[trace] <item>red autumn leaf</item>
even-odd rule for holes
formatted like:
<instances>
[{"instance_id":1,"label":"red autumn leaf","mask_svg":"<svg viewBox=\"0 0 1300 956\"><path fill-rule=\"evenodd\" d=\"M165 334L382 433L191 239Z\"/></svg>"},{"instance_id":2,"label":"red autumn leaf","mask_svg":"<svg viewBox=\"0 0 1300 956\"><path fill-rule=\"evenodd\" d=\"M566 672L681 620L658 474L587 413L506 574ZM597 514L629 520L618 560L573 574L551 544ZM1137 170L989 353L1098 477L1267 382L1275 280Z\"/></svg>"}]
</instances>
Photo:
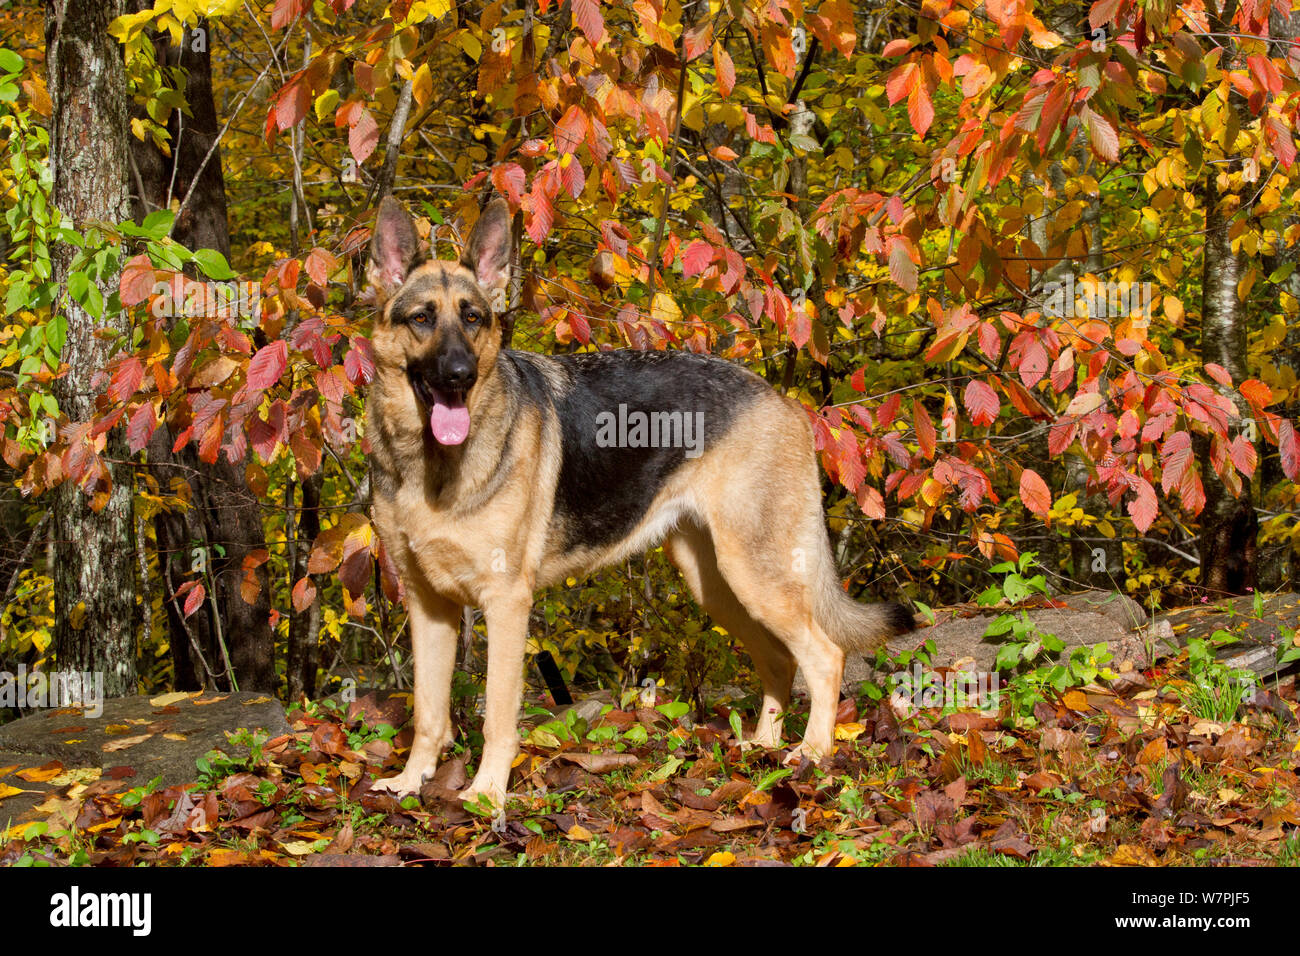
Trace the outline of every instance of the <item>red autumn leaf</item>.
<instances>
[{"instance_id":1,"label":"red autumn leaf","mask_svg":"<svg viewBox=\"0 0 1300 956\"><path fill-rule=\"evenodd\" d=\"M1236 469L1248 478L1253 475L1257 466L1258 456L1255 446L1241 435L1237 435L1230 445L1230 456Z\"/></svg>"},{"instance_id":2,"label":"red autumn leaf","mask_svg":"<svg viewBox=\"0 0 1300 956\"><path fill-rule=\"evenodd\" d=\"M540 244L550 231L553 224L554 214L550 198L535 184L533 189L526 198L525 207L529 213L525 226L526 231L533 242Z\"/></svg>"},{"instance_id":3,"label":"red autumn leaf","mask_svg":"<svg viewBox=\"0 0 1300 956\"><path fill-rule=\"evenodd\" d=\"M205 596L205 588L201 583L188 581L187 585L183 585L181 591L189 589L183 607L183 617L188 618L201 606ZM180 596L180 590L176 596Z\"/></svg>"},{"instance_id":4,"label":"red autumn leaf","mask_svg":"<svg viewBox=\"0 0 1300 956\"><path fill-rule=\"evenodd\" d=\"M135 356L130 356L122 360L116 367L108 391L109 398L117 402L123 401L135 393L144 378L144 368L139 358Z\"/></svg>"},{"instance_id":5,"label":"red autumn leaf","mask_svg":"<svg viewBox=\"0 0 1300 956\"><path fill-rule=\"evenodd\" d=\"M344 360L344 370L349 381L356 386L370 383L373 379L375 371L375 366L369 341L363 337L357 335Z\"/></svg>"},{"instance_id":6,"label":"red autumn leaf","mask_svg":"<svg viewBox=\"0 0 1300 956\"><path fill-rule=\"evenodd\" d=\"M1275 156L1284 169L1289 170L1295 161L1297 153L1294 139L1286 121L1277 116L1269 115L1264 122L1264 129L1269 146Z\"/></svg>"},{"instance_id":7,"label":"red autumn leaf","mask_svg":"<svg viewBox=\"0 0 1300 956\"><path fill-rule=\"evenodd\" d=\"M1241 384L1239 391L1247 400L1250 404L1259 408L1264 408L1272 402L1271 389L1264 382L1254 379L1248 379Z\"/></svg>"},{"instance_id":8,"label":"red autumn leaf","mask_svg":"<svg viewBox=\"0 0 1300 956\"><path fill-rule=\"evenodd\" d=\"M685 31L682 37L683 48L687 62L692 61L701 55L713 39L713 24L706 19L702 24Z\"/></svg>"},{"instance_id":9,"label":"red autumn leaf","mask_svg":"<svg viewBox=\"0 0 1300 956\"><path fill-rule=\"evenodd\" d=\"M373 152L378 142L379 130L376 122L368 110L363 109L349 132L349 148L352 155L359 164L364 162Z\"/></svg>"},{"instance_id":10,"label":"red autumn leaf","mask_svg":"<svg viewBox=\"0 0 1300 956\"><path fill-rule=\"evenodd\" d=\"M917 288L917 265L911 255L909 245L906 239L900 236L891 236L889 240L889 266L891 277L898 286L907 292L915 292Z\"/></svg>"},{"instance_id":11,"label":"red autumn leaf","mask_svg":"<svg viewBox=\"0 0 1300 956\"><path fill-rule=\"evenodd\" d=\"M1154 488L1143 478L1139 477L1135 498L1127 502L1127 509L1138 531L1144 534L1153 523L1158 512L1157 500Z\"/></svg>"},{"instance_id":12,"label":"red autumn leaf","mask_svg":"<svg viewBox=\"0 0 1300 956\"><path fill-rule=\"evenodd\" d=\"M1051 494L1046 484L1040 475L1032 469L1024 469L1021 474L1020 481L1020 497L1023 504L1032 512L1042 517L1047 515L1051 508Z\"/></svg>"},{"instance_id":13,"label":"red autumn leaf","mask_svg":"<svg viewBox=\"0 0 1300 956\"><path fill-rule=\"evenodd\" d=\"M1281 462L1284 474L1293 481L1300 477L1300 458L1298 454L1296 434L1294 426L1290 420L1282 419L1278 426L1278 445Z\"/></svg>"},{"instance_id":14,"label":"red autumn leaf","mask_svg":"<svg viewBox=\"0 0 1300 956\"><path fill-rule=\"evenodd\" d=\"M713 59L719 91L724 98L729 96L734 88L736 80L735 68L731 57L723 45L716 40L713 45Z\"/></svg>"},{"instance_id":15,"label":"red autumn leaf","mask_svg":"<svg viewBox=\"0 0 1300 956\"><path fill-rule=\"evenodd\" d=\"M937 435L933 423L926 410L919 400L913 400L913 418L916 434L921 452L926 458L933 458L935 450Z\"/></svg>"},{"instance_id":16,"label":"red autumn leaf","mask_svg":"<svg viewBox=\"0 0 1300 956\"><path fill-rule=\"evenodd\" d=\"M967 386L964 393L964 400L971 417L973 423L978 426L985 426L990 425L995 421L1000 410L1000 401L995 390L982 380L974 379Z\"/></svg>"},{"instance_id":17,"label":"red autumn leaf","mask_svg":"<svg viewBox=\"0 0 1300 956\"><path fill-rule=\"evenodd\" d=\"M1091 6L1089 13L1089 24L1094 28L1099 27L1113 19L1118 11L1121 0L1099 0Z\"/></svg>"},{"instance_id":18,"label":"red autumn leaf","mask_svg":"<svg viewBox=\"0 0 1300 956\"><path fill-rule=\"evenodd\" d=\"M1179 431L1170 436L1165 442L1162 448L1162 469L1161 486L1166 495L1182 485L1187 469L1192 466L1193 458L1191 436L1187 431Z\"/></svg>"},{"instance_id":19,"label":"red autumn leaf","mask_svg":"<svg viewBox=\"0 0 1300 956\"><path fill-rule=\"evenodd\" d=\"M1117 162L1119 157L1119 141L1118 134L1112 122L1104 116L1092 110L1087 110L1087 120L1090 146L1095 154L1105 162Z\"/></svg>"},{"instance_id":20,"label":"red autumn leaf","mask_svg":"<svg viewBox=\"0 0 1300 956\"><path fill-rule=\"evenodd\" d=\"M305 261L304 267L311 280L317 285L324 288L327 284L329 274L337 264L335 257L328 251L320 247L312 248Z\"/></svg>"},{"instance_id":21,"label":"red autumn leaf","mask_svg":"<svg viewBox=\"0 0 1300 956\"><path fill-rule=\"evenodd\" d=\"M249 388L256 391L264 391L278 382L287 369L287 343L282 339L267 345L257 351L250 362L247 375L247 383Z\"/></svg>"},{"instance_id":22,"label":"red autumn leaf","mask_svg":"<svg viewBox=\"0 0 1300 956\"><path fill-rule=\"evenodd\" d=\"M692 277L702 272L711 263L715 253L713 246L702 240L693 240L681 254L681 261L684 275Z\"/></svg>"},{"instance_id":23,"label":"red autumn leaf","mask_svg":"<svg viewBox=\"0 0 1300 956\"><path fill-rule=\"evenodd\" d=\"M919 136L924 138L934 118L934 108L924 82L918 79L908 96L908 112L909 120Z\"/></svg>"},{"instance_id":24,"label":"red autumn leaf","mask_svg":"<svg viewBox=\"0 0 1300 956\"><path fill-rule=\"evenodd\" d=\"M555 136L555 144L560 155L574 152L582 142L586 135L588 127L588 118L585 112L577 105L572 105L565 113L556 127Z\"/></svg>"},{"instance_id":25,"label":"red autumn leaf","mask_svg":"<svg viewBox=\"0 0 1300 956\"><path fill-rule=\"evenodd\" d=\"M847 58L852 54L857 38L852 5L846 0L829 0L823 2L815 14L811 15L807 19L817 37L828 48L834 49Z\"/></svg>"},{"instance_id":26,"label":"red autumn leaf","mask_svg":"<svg viewBox=\"0 0 1300 956\"><path fill-rule=\"evenodd\" d=\"M565 189L574 200L578 199L584 189L586 182L585 172L582 165L575 156L570 156L568 164L562 167L561 174Z\"/></svg>"},{"instance_id":27,"label":"red autumn leaf","mask_svg":"<svg viewBox=\"0 0 1300 956\"><path fill-rule=\"evenodd\" d=\"M309 576L305 576L294 584L291 595L293 608L296 613L303 613L315 602L317 595L317 588Z\"/></svg>"},{"instance_id":28,"label":"red autumn leaf","mask_svg":"<svg viewBox=\"0 0 1300 956\"><path fill-rule=\"evenodd\" d=\"M1215 381L1224 386L1231 387L1233 383L1231 375L1220 365L1213 363L1206 363L1204 367L1206 371Z\"/></svg>"},{"instance_id":29,"label":"red autumn leaf","mask_svg":"<svg viewBox=\"0 0 1300 956\"><path fill-rule=\"evenodd\" d=\"M272 28L277 30L288 27L301 17L308 4L308 0L276 0L272 13Z\"/></svg>"},{"instance_id":30,"label":"red autumn leaf","mask_svg":"<svg viewBox=\"0 0 1300 956\"><path fill-rule=\"evenodd\" d=\"M507 196L512 206L516 206L520 204L526 180L526 175L523 169L516 163L498 164L492 171L491 178L493 184L497 191Z\"/></svg>"},{"instance_id":31,"label":"red autumn leaf","mask_svg":"<svg viewBox=\"0 0 1300 956\"><path fill-rule=\"evenodd\" d=\"M124 306L130 308L146 301L152 293L155 285L155 271L147 254L142 253L129 260L122 272L119 284L120 298Z\"/></svg>"},{"instance_id":32,"label":"red autumn leaf","mask_svg":"<svg viewBox=\"0 0 1300 956\"><path fill-rule=\"evenodd\" d=\"M583 32L591 46L598 46L606 35L604 20L599 8L598 0L573 0L571 9L573 22Z\"/></svg>"},{"instance_id":33,"label":"red autumn leaf","mask_svg":"<svg viewBox=\"0 0 1300 956\"><path fill-rule=\"evenodd\" d=\"M128 446L131 453L136 454L145 448L157 427L156 416L152 403L146 402L137 408L129 420L127 430Z\"/></svg>"},{"instance_id":34,"label":"red autumn leaf","mask_svg":"<svg viewBox=\"0 0 1300 956\"><path fill-rule=\"evenodd\" d=\"M883 520L886 516L884 501L879 490L869 485L861 484L857 492L857 500L860 508L866 517L875 520Z\"/></svg>"},{"instance_id":35,"label":"red autumn leaf","mask_svg":"<svg viewBox=\"0 0 1300 956\"><path fill-rule=\"evenodd\" d=\"M305 118L310 106L310 90L301 76L287 83L276 95L273 110L276 125L280 131L287 131Z\"/></svg>"},{"instance_id":36,"label":"red autumn leaf","mask_svg":"<svg viewBox=\"0 0 1300 956\"><path fill-rule=\"evenodd\" d=\"M914 85L920 80L920 70L916 62L907 62L896 68L889 76L886 81L886 90L888 101L891 106L896 104L910 93Z\"/></svg>"}]
</instances>

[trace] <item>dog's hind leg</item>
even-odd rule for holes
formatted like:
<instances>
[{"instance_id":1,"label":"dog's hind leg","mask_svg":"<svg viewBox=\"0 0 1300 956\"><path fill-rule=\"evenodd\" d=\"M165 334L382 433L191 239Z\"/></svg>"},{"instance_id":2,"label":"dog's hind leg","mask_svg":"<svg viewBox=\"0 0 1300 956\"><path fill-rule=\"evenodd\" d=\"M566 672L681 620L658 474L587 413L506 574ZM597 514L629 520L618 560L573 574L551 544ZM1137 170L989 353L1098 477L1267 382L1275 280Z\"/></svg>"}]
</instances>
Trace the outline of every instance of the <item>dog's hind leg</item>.
<instances>
[{"instance_id":1,"label":"dog's hind leg","mask_svg":"<svg viewBox=\"0 0 1300 956\"><path fill-rule=\"evenodd\" d=\"M664 542L665 551L683 576L697 600L713 620L741 642L753 661L763 686L763 699L755 730L747 742L766 748L780 747L783 715L788 705L795 667L794 659L784 645L752 617L736 596L719 571L713 545L708 532L696 525L674 533Z\"/></svg>"},{"instance_id":2,"label":"dog's hind leg","mask_svg":"<svg viewBox=\"0 0 1300 956\"><path fill-rule=\"evenodd\" d=\"M832 641L815 618L811 577L804 568L806 550L797 544L792 548L774 547L773 533L751 512L738 507L724 520L711 521L718 570L736 598L754 620L765 629L801 669L810 691L811 705L806 732L798 751L816 760L831 751L844 662L844 650ZM801 537L788 531L780 536L786 541L801 542Z\"/></svg>"},{"instance_id":3,"label":"dog's hind leg","mask_svg":"<svg viewBox=\"0 0 1300 956\"><path fill-rule=\"evenodd\" d=\"M423 583L408 578L407 595L415 675L414 712L415 735L405 768L398 776L374 782L374 788L403 794L418 792L423 782L433 775L440 753L452 740L450 701L461 609L458 605L432 593Z\"/></svg>"},{"instance_id":4,"label":"dog's hind leg","mask_svg":"<svg viewBox=\"0 0 1300 956\"><path fill-rule=\"evenodd\" d=\"M483 606L488 638L488 665L484 727L485 744L479 768L469 787L460 794L462 800L474 801L485 794L496 807L504 805L512 764L519 748L518 719L521 702L528 622L532 599L531 587L521 584L484 597Z\"/></svg>"}]
</instances>

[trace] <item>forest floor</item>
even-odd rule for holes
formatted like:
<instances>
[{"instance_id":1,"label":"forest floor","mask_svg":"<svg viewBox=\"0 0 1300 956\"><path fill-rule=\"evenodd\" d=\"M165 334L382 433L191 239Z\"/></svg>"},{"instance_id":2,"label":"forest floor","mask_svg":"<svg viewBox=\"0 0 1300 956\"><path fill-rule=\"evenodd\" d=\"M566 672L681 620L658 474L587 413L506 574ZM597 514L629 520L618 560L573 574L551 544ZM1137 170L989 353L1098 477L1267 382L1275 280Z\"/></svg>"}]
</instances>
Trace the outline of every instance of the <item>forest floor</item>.
<instances>
[{"instance_id":1,"label":"forest floor","mask_svg":"<svg viewBox=\"0 0 1300 956\"><path fill-rule=\"evenodd\" d=\"M231 755L213 752L199 762L192 785L142 785L129 766L73 773L54 760L40 767L0 766L0 795L34 780L63 784L38 808L39 820L10 825L0 848L0 863L11 865L662 865L1159 865L1300 865L1300 751L1294 681L1275 683L1215 720L1223 698L1188 679L1185 656L1169 667L1051 695L1019 721L995 713L926 711L865 696L840 705L835 753L820 765L783 766L787 753L741 748L727 710L698 726L686 719L687 706L673 701L650 707L579 706L556 718L535 707L504 814L458 802L470 754L453 750L420 795L399 800L371 785L401 768L410 739L408 695L364 696L339 714L321 705L289 712L291 732L266 741L248 733L233 736ZM802 729L797 711L787 721L787 738Z\"/></svg>"}]
</instances>

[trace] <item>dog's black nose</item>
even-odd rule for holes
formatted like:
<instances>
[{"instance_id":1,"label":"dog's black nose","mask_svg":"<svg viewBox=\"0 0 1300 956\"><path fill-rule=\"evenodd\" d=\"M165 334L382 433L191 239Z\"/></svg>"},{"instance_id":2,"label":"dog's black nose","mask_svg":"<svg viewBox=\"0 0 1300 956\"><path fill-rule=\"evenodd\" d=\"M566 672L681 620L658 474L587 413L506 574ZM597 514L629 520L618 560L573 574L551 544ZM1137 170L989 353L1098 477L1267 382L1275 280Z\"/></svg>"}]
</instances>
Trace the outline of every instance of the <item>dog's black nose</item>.
<instances>
[{"instance_id":1,"label":"dog's black nose","mask_svg":"<svg viewBox=\"0 0 1300 956\"><path fill-rule=\"evenodd\" d=\"M457 356L448 359L441 370L441 385L450 390L465 391L472 387L476 381L477 376L476 365L470 358Z\"/></svg>"}]
</instances>

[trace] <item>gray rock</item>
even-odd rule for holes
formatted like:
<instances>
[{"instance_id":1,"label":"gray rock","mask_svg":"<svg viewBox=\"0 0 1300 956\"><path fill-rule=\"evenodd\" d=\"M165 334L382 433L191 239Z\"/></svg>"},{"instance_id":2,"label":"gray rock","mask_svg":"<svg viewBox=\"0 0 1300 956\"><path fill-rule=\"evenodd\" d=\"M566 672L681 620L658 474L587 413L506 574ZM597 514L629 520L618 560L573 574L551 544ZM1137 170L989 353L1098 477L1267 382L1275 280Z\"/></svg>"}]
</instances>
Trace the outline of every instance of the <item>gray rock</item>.
<instances>
[{"instance_id":1,"label":"gray rock","mask_svg":"<svg viewBox=\"0 0 1300 956\"><path fill-rule=\"evenodd\" d=\"M194 761L215 747L234 757L247 756L247 747L231 745L225 734L241 729L262 730L270 737L291 732L281 704L267 695L246 692L186 698L170 705L156 706L145 696L105 700L100 716L88 718L82 708L61 708L42 711L0 726L0 769L17 765L19 770L58 761L66 771L81 768L98 768L138 787L160 776L162 787L193 782L199 774ZM15 771L0 777L0 783L38 792L34 794L17 794L0 801L0 820L15 819L45 798L51 785L20 780Z\"/></svg>"}]
</instances>

